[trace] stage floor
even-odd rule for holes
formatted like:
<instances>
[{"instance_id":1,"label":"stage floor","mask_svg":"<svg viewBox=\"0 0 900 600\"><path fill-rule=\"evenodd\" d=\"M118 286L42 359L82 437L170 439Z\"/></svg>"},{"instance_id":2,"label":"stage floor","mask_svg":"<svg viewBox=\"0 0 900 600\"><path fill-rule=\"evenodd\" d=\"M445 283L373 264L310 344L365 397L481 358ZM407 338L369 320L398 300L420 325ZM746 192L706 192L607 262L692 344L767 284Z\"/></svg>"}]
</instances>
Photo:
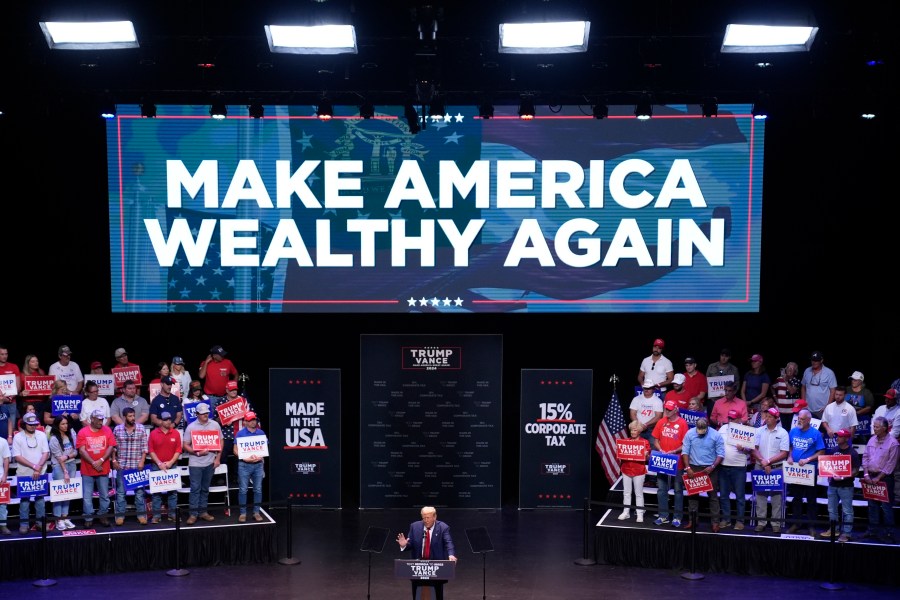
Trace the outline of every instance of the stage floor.
<instances>
[{"instance_id":1,"label":"stage floor","mask_svg":"<svg viewBox=\"0 0 900 600\"><path fill-rule=\"evenodd\" d=\"M599 598L644 598L664 593L667 598L696 598L697 593L715 593L733 600L757 600L761 597L804 597L819 590L820 580L813 577L760 577L708 572L703 581L687 581L673 568L645 568L637 565L582 564L585 525L593 537L601 512L591 513L587 522L581 510L521 510L509 507L495 510L438 509L438 518L450 524L459 560L455 578L445 587L446 600L485 598L496 600L595 600ZM411 520L417 518L417 510L293 510L292 556L301 563L288 566L277 561L286 555L285 510L269 510L276 523L277 558L265 563L201 567L189 566L187 577L166 577L166 569L57 577L58 586L33 590L30 578L0 582L0 598L15 598L27 593L34 599L49 594L94 594L99 589L127 589L130 598L179 598L231 596L237 594L244 600L293 600L299 597L323 600L354 598L377 600L402 600L410 597L410 585L393 577L393 559L403 558L394 539L398 531L406 531ZM669 552L674 540L690 538L675 531L668 534L619 525L607 529L631 537L652 536L660 552ZM896 587L854 582L846 584L843 597L896 598ZM360 551L369 527L386 527L391 532L381 553ZM488 531L494 551L480 554L472 553L465 530L483 527ZM254 526L219 525L217 529L239 534L254 531ZM154 534L140 530L130 540L134 548ZM241 536L232 536L229 544L242 544ZM185 535L185 540L204 536ZM11 577L8 572L0 574L3 579ZM186 527L186 534L199 532Z\"/></svg>"}]
</instances>

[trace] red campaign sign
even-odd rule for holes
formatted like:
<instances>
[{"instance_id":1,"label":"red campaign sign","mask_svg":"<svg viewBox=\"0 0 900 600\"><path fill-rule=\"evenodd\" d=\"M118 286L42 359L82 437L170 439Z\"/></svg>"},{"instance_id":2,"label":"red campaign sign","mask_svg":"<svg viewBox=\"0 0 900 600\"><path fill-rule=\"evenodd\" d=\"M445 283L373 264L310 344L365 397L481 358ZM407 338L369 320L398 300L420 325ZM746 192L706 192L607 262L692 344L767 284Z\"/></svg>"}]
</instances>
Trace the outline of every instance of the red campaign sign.
<instances>
[{"instance_id":1,"label":"red campaign sign","mask_svg":"<svg viewBox=\"0 0 900 600\"><path fill-rule=\"evenodd\" d=\"M196 431L192 431L191 436L191 444L194 451L220 451L220 436L218 432Z\"/></svg>"},{"instance_id":2,"label":"red campaign sign","mask_svg":"<svg viewBox=\"0 0 900 600\"><path fill-rule=\"evenodd\" d=\"M56 378L53 376L41 376L27 375L23 377L23 395L42 396L49 396L52 391L53 384Z\"/></svg>"},{"instance_id":3,"label":"red campaign sign","mask_svg":"<svg viewBox=\"0 0 900 600\"><path fill-rule=\"evenodd\" d=\"M10 484L7 482L0 484L0 504L9 504L11 496L10 495Z\"/></svg>"},{"instance_id":4,"label":"red campaign sign","mask_svg":"<svg viewBox=\"0 0 900 600\"><path fill-rule=\"evenodd\" d=\"M709 492L713 490L712 482L708 474L703 473L697 474L693 477L688 476L685 472L683 476L684 485L688 495L694 495L703 492Z\"/></svg>"},{"instance_id":5,"label":"red campaign sign","mask_svg":"<svg viewBox=\"0 0 900 600\"><path fill-rule=\"evenodd\" d=\"M128 380L132 380L137 385L141 385L141 373L140 368L137 364L133 366L121 367L115 367L111 370L117 386L122 386Z\"/></svg>"},{"instance_id":6,"label":"red campaign sign","mask_svg":"<svg viewBox=\"0 0 900 600\"><path fill-rule=\"evenodd\" d=\"M620 460L646 460L647 456L647 447L641 443L641 441L629 439L616 439L617 451L617 458Z\"/></svg>"},{"instance_id":7,"label":"red campaign sign","mask_svg":"<svg viewBox=\"0 0 900 600\"><path fill-rule=\"evenodd\" d=\"M216 406L216 413L220 424L227 425L239 420L250 410L245 398L238 396L236 399Z\"/></svg>"},{"instance_id":8,"label":"red campaign sign","mask_svg":"<svg viewBox=\"0 0 900 600\"><path fill-rule=\"evenodd\" d=\"M861 484L864 499L883 502L887 502L889 501L887 486L884 482L868 483L862 481Z\"/></svg>"},{"instance_id":9,"label":"red campaign sign","mask_svg":"<svg viewBox=\"0 0 900 600\"><path fill-rule=\"evenodd\" d=\"M820 456L818 459L819 471L819 475L823 477L851 477L851 459L850 455L831 455L829 456Z\"/></svg>"}]
</instances>

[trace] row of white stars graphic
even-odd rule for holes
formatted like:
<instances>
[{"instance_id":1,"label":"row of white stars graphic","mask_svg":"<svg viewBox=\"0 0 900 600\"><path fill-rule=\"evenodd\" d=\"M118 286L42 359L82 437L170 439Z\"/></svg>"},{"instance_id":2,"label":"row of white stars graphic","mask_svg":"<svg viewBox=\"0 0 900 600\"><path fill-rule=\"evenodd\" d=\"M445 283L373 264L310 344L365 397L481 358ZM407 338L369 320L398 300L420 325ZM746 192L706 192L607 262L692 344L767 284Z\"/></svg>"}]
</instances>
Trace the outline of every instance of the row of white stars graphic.
<instances>
[{"instance_id":1,"label":"row of white stars graphic","mask_svg":"<svg viewBox=\"0 0 900 600\"><path fill-rule=\"evenodd\" d=\"M423 297L418 300L412 297L407 300L409 307L422 306L428 306L429 304L434 307L443 306L448 307L452 305L453 306L461 307L464 301L458 297L454 300L449 299L449 297L446 297L442 300L436 297L429 299Z\"/></svg>"}]
</instances>

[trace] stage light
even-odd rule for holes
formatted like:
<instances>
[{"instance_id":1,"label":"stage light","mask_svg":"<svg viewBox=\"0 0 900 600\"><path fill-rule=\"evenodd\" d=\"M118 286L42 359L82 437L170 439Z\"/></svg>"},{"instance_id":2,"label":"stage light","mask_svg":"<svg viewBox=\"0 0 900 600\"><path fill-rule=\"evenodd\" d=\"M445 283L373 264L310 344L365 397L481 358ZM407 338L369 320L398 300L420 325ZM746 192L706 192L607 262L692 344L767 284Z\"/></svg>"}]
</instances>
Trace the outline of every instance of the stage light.
<instances>
[{"instance_id":1,"label":"stage light","mask_svg":"<svg viewBox=\"0 0 900 600\"><path fill-rule=\"evenodd\" d=\"M102 50L135 48L139 45L132 21L78 22L47 21L39 23L50 49L71 50Z\"/></svg>"},{"instance_id":2,"label":"stage light","mask_svg":"<svg viewBox=\"0 0 900 600\"><path fill-rule=\"evenodd\" d=\"M603 119L609 116L609 110L608 106L604 103L599 103L592 106L592 114L595 119Z\"/></svg>"},{"instance_id":3,"label":"stage light","mask_svg":"<svg viewBox=\"0 0 900 600\"><path fill-rule=\"evenodd\" d=\"M317 106L316 113L319 120L325 121L333 119L334 115L333 109L333 105L330 100L326 98L322 98Z\"/></svg>"},{"instance_id":4,"label":"stage light","mask_svg":"<svg viewBox=\"0 0 900 600\"><path fill-rule=\"evenodd\" d=\"M256 119L261 119L264 115L264 106L259 103L251 103L248 107L248 112L250 117Z\"/></svg>"},{"instance_id":5,"label":"stage light","mask_svg":"<svg viewBox=\"0 0 900 600\"><path fill-rule=\"evenodd\" d=\"M705 98L702 105L702 113L703 117L707 118L712 117L716 117L718 112L718 105L717 98L713 97Z\"/></svg>"},{"instance_id":6,"label":"stage light","mask_svg":"<svg viewBox=\"0 0 900 600\"><path fill-rule=\"evenodd\" d=\"M499 53L530 54L584 53L587 49L590 30L590 21L570 21L565 22L505 23L501 23L499 27Z\"/></svg>"},{"instance_id":7,"label":"stage light","mask_svg":"<svg viewBox=\"0 0 900 600\"><path fill-rule=\"evenodd\" d=\"M801 26L776 25L738 24L727 24L721 48L721 53L777 53L809 51L818 31L818 27L805 25Z\"/></svg>"},{"instance_id":8,"label":"stage light","mask_svg":"<svg viewBox=\"0 0 900 600\"><path fill-rule=\"evenodd\" d=\"M363 119L369 119L373 118L375 114L375 110L374 106L371 102L365 101L359 106L359 116Z\"/></svg>"},{"instance_id":9,"label":"stage light","mask_svg":"<svg viewBox=\"0 0 900 600\"><path fill-rule=\"evenodd\" d=\"M443 118L446 113L444 102L442 98L435 96L429 106L429 117L435 118L438 117Z\"/></svg>"},{"instance_id":10,"label":"stage light","mask_svg":"<svg viewBox=\"0 0 900 600\"><path fill-rule=\"evenodd\" d=\"M144 118L155 118L157 115L157 108L155 104L151 103L144 103L140 105L141 115Z\"/></svg>"},{"instance_id":11,"label":"stage light","mask_svg":"<svg viewBox=\"0 0 900 600\"><path fill-rule=\"evenodd\" d=\"M534 104L532 100L527 98L522 98L518 110L519 118L523 120L534 120L536 112Z\"/></svg>"},{"instance_id":12,"label":"stage light","mask_svg":"<svg viewBox=\"0 0 900 600\"><path fill-rule=\"evenodd\" d=\"M116 118L116 104L112 102L108 101L104 101L101 105L100 114L102 118L109 120Z\"/></svg>"},{"instance_id":13,"label":"stage light","mask_svg":"<svg viewBox=\"0 0 900 600\"><path fill-rule=\"evenodd\" d=\"M330 25L302 26L266 25L264 27L271 53L280 53L329 55L336 54L357 53L357 43L355 31L355 27L351 25L332 24Z\"/></svg>"},{"instance_id":14,"label":"stage light","mask_svg":"<svg viewBox=\"0 0 900 600\"><path fill-rule=\"evenodd\" d=\"M639 120L648 120L652 118L652 102L650 97L648 94L644 94L636 105L634 113L635 117Z\"/></svg>"},{"instance_id":15,"label":"stage light","mask_svg":"<svg viewBox=\"0 0 900 600\"><path fill-rule=\"evenodd\" d=\"M764 94L760 94L757 98L755 103L753 104L751 112L754 119L759 120L764 120L768 118L769 114L769 106L768 97Z\"/></svg>"},{"instance_id":16,"label":"stage light","mask_svg":"<svg viewBox=\"0 0 900 600\"><path fill-rule=\"evenodd\" d=\"M479 107L479 114L482 119L489 119L493 118L494 114L494 105L488 102L484 102Z\"/></svg>"},{"instance_id":17,"label":"stage light","mask_svg":"<svg viewBox=\"0 0 900 600\"><path fill-rule=\"evenodd\" d=\"M404 116L408 123L410 133L416 134L420 131L419 116L415 108L411 103L407 103L404 108Z\"/></svg>"},{"instance_id":18,"label":"stage light","mask_svg":"<svg viewBox=\"0 0 900 600\"><path fill-rule=\"evenodd\" d=\"M219 120L225 119L227 116L227 108L224 102L217 101L210 104L209 115L214 119Z\"/></svg>"}]
</instances>

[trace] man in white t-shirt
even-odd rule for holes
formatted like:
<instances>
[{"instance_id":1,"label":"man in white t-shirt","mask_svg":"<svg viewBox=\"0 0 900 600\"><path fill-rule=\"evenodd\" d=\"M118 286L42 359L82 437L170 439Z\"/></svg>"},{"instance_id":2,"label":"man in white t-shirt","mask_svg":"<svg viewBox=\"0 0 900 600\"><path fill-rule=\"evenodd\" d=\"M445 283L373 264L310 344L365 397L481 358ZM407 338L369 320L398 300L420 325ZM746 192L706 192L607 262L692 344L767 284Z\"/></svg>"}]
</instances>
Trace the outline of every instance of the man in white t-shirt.
<instances>
[{"instance_id":1,"label":"man in white t-shirt","mask_svg":"<svg viewBox=\"0 0 900 600\"><path fill-rule=\"evenodd\" d=\"M649 378L644 381L642 386L643 390L642 394L636 396L630 404L630 420L636 420L641 424L642 428L641 436L649 441L652 447L653 439L652 432L657 421L661 419L663 415L663 406L662 401L656 394L655 389L655 385Z\"/></svg>"},{"instance_id":2,"label":"man in white t-shirt","mask_svg":"<svg viewBox=\"0 0 900 600\"><path fill-rule=\"evenodd\" d=\"M642 385L648 380L652 382L662 393L666 392L674 377L674 368L672 362L662 354L665 344L664 339L658 338L653 341L652 354L643 359L638 376L638 383Z\"/></svg>"},{"instance_id":3,"label":"man in white t-shirt","mask_svg":"<svg viewBox=\"0 0 900 600\"><path fill-rule=\"evenodd\" d=\"M835 433L843 429L847 430L851 433L851 437L854 435L858 422L857 414L855 408L845 401L846 390L846 386L836 386L834 393L834 401L826 406L824 410L821 425L825 428L827 436L833 438Z\"/></svg>"},{"instance_id":4,"label":"man in white t-shirt","mask_svg":"<svg viewBox=\"0 0 900 600\"><path fill-rule=\"evenodd\" d=\"M68 345L61 345L58 350L58 354L59 360L51 365L48 370L48 375L54 376L58 380L62 380L66 381L67 387L70 392L74 394L80 394L82 390L84 382L84 377L78 364L71 360L71 351Z\"/></svg>"}]
</instances>

